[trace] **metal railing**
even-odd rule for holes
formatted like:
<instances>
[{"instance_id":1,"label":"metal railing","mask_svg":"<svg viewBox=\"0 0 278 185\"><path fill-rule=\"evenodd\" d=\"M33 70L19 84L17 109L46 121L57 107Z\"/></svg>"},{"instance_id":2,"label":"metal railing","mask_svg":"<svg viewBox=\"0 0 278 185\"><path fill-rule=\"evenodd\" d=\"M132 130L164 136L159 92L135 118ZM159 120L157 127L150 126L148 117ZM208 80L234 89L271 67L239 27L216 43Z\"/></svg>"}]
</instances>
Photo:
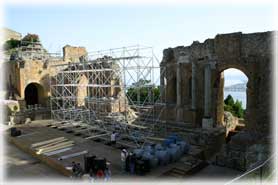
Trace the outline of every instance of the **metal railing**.
<instances>
[{"instance_id":1,"label":"metal railing","mask_svg":"<svg viewBox=\"0 0 278 185\"><path fill-rule=\"evenodd\" d=\"M274 162L275 154L272 155L272 156L267 159L267 160L241 175L230 181L225 184L226 185L241 183L243 183L244 181L245 185L248 181L248 184L262 184L271 182L274 180L275 176L276 168L275 170Z\"/></svg>"}]
</instances>

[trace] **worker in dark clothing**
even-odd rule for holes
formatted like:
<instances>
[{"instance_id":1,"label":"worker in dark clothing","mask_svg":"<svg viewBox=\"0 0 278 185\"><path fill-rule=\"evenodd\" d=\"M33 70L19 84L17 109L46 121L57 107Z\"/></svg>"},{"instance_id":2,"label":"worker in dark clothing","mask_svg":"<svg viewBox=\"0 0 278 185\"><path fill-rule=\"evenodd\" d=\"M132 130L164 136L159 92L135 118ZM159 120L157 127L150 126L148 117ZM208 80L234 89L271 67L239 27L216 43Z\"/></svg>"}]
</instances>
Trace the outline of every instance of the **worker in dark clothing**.
<instances>
[{"instance_id":1,"label":"worker in dark clothing","mask_svg":"<svg viewBox=\"0 0 278 185\"><path fill-rule=\"evenodd\" d=\"M104 179L105 181L109 181L111 177L111 172L109 168L107 166L104 171Z\"/></svg>"},{"instance_id":2,"label":"worker in dark clothing","mask_svg":"<svg viewBox=\"0 0 278 185\"><path fill-rule=\"evenodd\" d=\"M72 171L73 177L77 178L75 177L77 177L77 172L76 174L77 168L76 164L73 160L72 165Z\"/></svg>"},{"instance_id":3,"label":"worker in dark clothing","mask_svg":"<svg viewBox=\"0 0 278 185\"><path fill-rule=\"evenodd\" d=\"M129 158L130 162L129 164L130 168L129 166L130 169L130 173L133 174L134 174L135 170L135 165L136 159L135 154L131 153L130 154L130 160Z\"/></svg>"},{"instance_id":4,"label":"worker in dark clothing","mask_svg":"<svg viewBox=\"0 0 278 185\"><path fill-rule=\"evenodd\" d=\"M96 178L96 175L93 171L93 169L90 169L89 174L89 178L90 182L94 182Z\"/></svg>"},{"instance_id":5,"label":"worker in dark clothing","mask_svg":"<svg viewBox=\"0 0 278 185\"><path fill-rule=\"evenodd\" d=\"M125 169L126 167L126 172L129 172L130 170L130 157L131 157L129 153L126 158L126 159L125 163L126 161Z\"/></svg>"},{"instance_id":6,"label":"worker in dark clothing","mask_svg":"<svg viewBox=\"0 0 278 185\"><path fill-rule=\"evenodd\" d=\"M76 173L78 178L81 178L82 177L84 173L83 174L83 170L80 164L81 163L77 163L76 168Z\"/></svg>"}]
</instances>

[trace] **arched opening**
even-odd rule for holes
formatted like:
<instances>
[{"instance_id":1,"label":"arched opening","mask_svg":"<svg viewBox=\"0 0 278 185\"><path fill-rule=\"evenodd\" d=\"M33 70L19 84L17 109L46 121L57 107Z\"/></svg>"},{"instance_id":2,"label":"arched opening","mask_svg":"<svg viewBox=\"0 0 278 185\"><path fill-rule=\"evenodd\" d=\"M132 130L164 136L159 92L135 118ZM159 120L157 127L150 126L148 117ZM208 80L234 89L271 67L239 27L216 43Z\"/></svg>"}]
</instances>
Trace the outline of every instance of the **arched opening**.
<instances>
[{"instance_id":1,"label":"arched opening","mask_svg":"<svg viewBox=\"0 0 278 185\"><path fill-rule=\"evenodd\" d=\"M226 129L226 141L229 142L231 137L232 136L245 127L245 123L247 104L248 100L247 89L248 78L244 72L235 68L229 68L222 71L219 75L218 83L219 83L217 103L217 120L219 124L223 125Z\"/></svg>"},{"instance_id":2,"label":"arched opening","mask_svg":"<svg viewBox=\"0 0 278 185\"><path fill-rule=\"evenodd\" d=\"M44 104L44 92L43 88L40 84L36 83L31 83L27 85L24 92L25 101L27 106L30 105L40 104Z\"/></svg>"}]
</instances>

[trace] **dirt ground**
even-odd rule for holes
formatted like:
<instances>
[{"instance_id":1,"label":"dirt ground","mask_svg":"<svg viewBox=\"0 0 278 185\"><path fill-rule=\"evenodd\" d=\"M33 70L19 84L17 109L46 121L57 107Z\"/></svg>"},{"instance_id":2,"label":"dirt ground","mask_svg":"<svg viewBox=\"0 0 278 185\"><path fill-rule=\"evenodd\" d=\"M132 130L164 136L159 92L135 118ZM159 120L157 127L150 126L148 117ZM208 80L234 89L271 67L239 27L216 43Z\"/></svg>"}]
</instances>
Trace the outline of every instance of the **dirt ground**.
<instances>
[{"instance_id":1,"label":"dirt ground","mask_svg":"<svg viewBox=\"0 0 278 185\"><path fill-rule=\"evenodd\" d=\"M37 159L19 149L11 143L7 143L4 147L5 147L4 166L4 177L8 180L30 179L33 180L45 178L56 178L65 179L65 177L56 171L41 162Z\"/></svg>"},{"instance_id":2,"label":"dirt ground","mask_svg":"<svg viewBox=\"0 0 278 185\"><path fill-rule=\"evenodd\" d=\"M35 158L19 149L11 143L6 143L4 146L4 174L5 180L9 181L28 180L40 180L45 179L50 180L69 180L69 177L66 177L54 169L41 162L39 159ZM218 179L222 181L228 181L236 177L240 172L231 169L210 165L187 179L182 180L188 181L195 180L203 180L205 179L214 180ZM116 160L117 156L119 158L117 154L117 150L104 145L100 143L93 143L87 148L93 147L95 152L102 156L109 153L109 156L106 157L111 159L112 162L116 163L120 160ZM38 129L47 133L51 131L51 135L52 134L56 133L63 134L65 133L59 131L44 127ZM153 171L152 174L156 171L160 172L165 167L161 167ZM136 177L130 177L134 179L143 179ZM114 172L119 171L116 167ZM74 137L71 138L74 139ZM221 179L218 178L221 177ZM168 167L173 165L173 164Z\"/></svg>"}]
</instances>

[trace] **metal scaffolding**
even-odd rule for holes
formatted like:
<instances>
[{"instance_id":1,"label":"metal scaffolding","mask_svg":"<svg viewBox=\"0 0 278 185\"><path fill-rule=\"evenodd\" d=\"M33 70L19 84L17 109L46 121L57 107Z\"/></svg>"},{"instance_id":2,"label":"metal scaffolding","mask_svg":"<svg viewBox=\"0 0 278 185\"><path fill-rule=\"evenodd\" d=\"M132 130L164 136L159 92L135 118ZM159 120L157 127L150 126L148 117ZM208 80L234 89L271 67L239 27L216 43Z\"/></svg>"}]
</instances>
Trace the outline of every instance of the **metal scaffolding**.
<instances>
[{"instance_id":1,"label":"metal scaffolding","mask_svg":"<svg viewBox=\"0 0 278 185\"><path fill-rule=\"evenodd\" d=\"M138 45L134 46L105 50L94 52L90 52L77 63L72 63L57 65L51 67L65 69L58 71L57 75L51 77L50 84L51 96L50 101L52 118L58 120L81 121L89 125L96 126L108 132L116 131L125 134L134 139L139 146L146 137L153 135L153 129L157 126L162 109L157 111L155 107L160 103L160 95L158 90L160 82L160 72L159 62L155 56L151 47L143 47Z\"/></svg>"}]
</instances>

